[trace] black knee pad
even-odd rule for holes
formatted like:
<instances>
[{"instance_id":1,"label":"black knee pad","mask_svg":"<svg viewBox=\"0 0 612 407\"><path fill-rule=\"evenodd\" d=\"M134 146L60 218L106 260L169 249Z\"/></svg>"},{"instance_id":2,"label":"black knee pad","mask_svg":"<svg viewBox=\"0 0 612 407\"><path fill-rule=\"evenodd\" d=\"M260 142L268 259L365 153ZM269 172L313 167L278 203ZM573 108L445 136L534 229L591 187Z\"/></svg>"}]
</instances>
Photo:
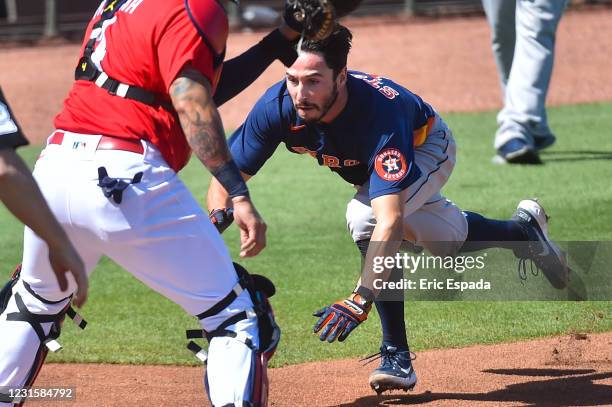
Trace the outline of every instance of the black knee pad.
<instances>
[{"instance_id":1,"label":"black knee pad","mask_svg":"<svg viewBox=\"0 0 612 407\"><path fill-rule=\"evenodd\" d=\"M20 271L21 271L21 265L18 265L12 275L10 279L3 287L0 291L0 314L5 310L12 295L12 290L13 286L17 283Z\"/></svg>"},{"instance_id":2,"label":"black knee pad","mask_svg":"<svg viewBox=\"0 0 612 407\"><path fill-rule=\"evenodd\" d=\"M44 362L49 350L54 352L62 349L56 339L60 336L62 323L66 314L83 330L87 323L75 311L70 305L70 296L58 301L50 301L43 298L34 292L32 288L24 281L22 281L24 287L31 296L44 303L51 304L57 304L67 300L69 301L58 314L34 314L29 311L21 295L17 292L13 293L13 287L18 283L21 267L18 266L9 282L5 284L0 293L0 313L6 313L6 321L18 321L28 323L41 341L36 353L33 364L30 368L24 387L32 386ZM11 298L13 298L17 307L17 312L5 312ZM51 322L51 327L49 333L45 334L42 324ZM24 401L18 400L10 400L19 406Z\"/></svg>"}]
</instances>

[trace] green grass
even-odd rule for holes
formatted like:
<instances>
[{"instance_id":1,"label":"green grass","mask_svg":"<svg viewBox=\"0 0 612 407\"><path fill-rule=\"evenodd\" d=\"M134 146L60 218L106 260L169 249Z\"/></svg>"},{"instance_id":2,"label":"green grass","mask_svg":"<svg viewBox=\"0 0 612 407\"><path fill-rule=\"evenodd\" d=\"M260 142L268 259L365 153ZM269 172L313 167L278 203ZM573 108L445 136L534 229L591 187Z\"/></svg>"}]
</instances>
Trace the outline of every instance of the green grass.
<instances>
[{"instance_id":1,"label":"green grass","mask_svg":"<svg viewBox=\"0 0 612 407\"><path fill-rule=\"evenodd\" d=\"M312 311L351 292L360 267L358 253L346 231L344 216L345 206L355 190L324 168L317 167L311 157L289 154L283 147L249 185L254 199L269 226L268 247L259 257L241 262L251 271L269 276L275 281L279 292L272 302L284 334L272 365L278 366L306 361L359 356L376 351L380 338L380 326L375 313L343 343L323 344L310 332L313 322ZM558 144L544 155L545 165L537 167L496 166L491 163L495 112L443 115L454 131L459 147L457 166L444 193L462 208L479 212L489 217L508 218L521 198L538 196L552 216L550 228L553 237L560 240L612 240L612 141L609 130L612 126L612 103L556 107L549 111L550 121L558 136ZM184 329L197 327L195 320L183 313L181 309L153 292L108 260L104 260L92 275L90 301L82 312L90 324L84 332L66 322L61 341L66 349L50 357L51 361L165 364L198 364L185 348ZM561 334L575 331L598 332L612 330L611 302L408 302L405 310L412 350L468 346L472 344L505 342ZM20 260L22 236L21 225L0 208L0 263L5 275ZM182 176L198 199L204 199L209 176L198 163L192 162ZM234 255L237 248L237 233L234 225L224 236ZM38 152L37 148L22 149L23 156L32 164Z\"/></svg>"}]
</instances>

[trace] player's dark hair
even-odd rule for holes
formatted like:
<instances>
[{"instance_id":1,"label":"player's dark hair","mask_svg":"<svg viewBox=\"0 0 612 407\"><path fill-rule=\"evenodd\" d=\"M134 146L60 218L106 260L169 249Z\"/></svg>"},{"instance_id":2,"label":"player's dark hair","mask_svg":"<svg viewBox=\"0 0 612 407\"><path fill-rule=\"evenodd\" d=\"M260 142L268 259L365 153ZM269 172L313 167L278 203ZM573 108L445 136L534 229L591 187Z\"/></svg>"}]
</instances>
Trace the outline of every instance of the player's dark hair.
<instances>
[{"instance_id":1,"label":"player's dark hair","mask_svg":"<svg viewBox=\"0 0 612 407\"><path fill-rule=\"evenodd\" d=\"M321 53L327 65L327 66L333 70L334 78L346 67L348 54L351 48L352 34L349 29L337 23L336 28L328 38L319 41L313 40L304 40L300 47L301 51Z\"/></svg>"}]
</instances>

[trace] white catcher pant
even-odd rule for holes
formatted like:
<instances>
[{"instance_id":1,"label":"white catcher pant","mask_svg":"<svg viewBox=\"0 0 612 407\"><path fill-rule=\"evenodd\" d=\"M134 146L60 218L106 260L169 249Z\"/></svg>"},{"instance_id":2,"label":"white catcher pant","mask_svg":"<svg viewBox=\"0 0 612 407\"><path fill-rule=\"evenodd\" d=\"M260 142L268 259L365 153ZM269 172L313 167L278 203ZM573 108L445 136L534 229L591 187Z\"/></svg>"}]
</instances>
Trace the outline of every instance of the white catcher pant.
<instances>
[{"instance_id":1,"label":"white catcher pant","mask_svg":"<svg viewBox=\"0 0 612 407\"><path fill-rule=\"evenodd\" d=\"M422 172L421 177L408 188L409 196L404 209L404 240L425 248L433 254L441 256L457 254L467 236L467 222L460 209L452 202L441 195L440 190L450 177L456 161L456 145L451 131L438 114L436 120L423 144L415 149L415 163ZM346 218L348 228L354 241L370 239L376 223L368 194L369 182L358 188L357 192L347 206Z\"/></svg>"},{"instance_id":2,"label":"white catcher pant","mask_svg":"<svg viewBox=\"0 0 612 407\"><path fill-rule=\"evenodd\" d=\"M49 205L85 262L88 274L92 272L102 255L108 256L148 286L179 305L191 315L196 315L210 308L229 293L238 280L229 254L221 237L186 187L152 144L143 142L145 154L113 150L95 150L95 136L66 133L62 145L48 145L35 165L34 175ZM9 321L2 315L0 321L0 386L21 386L25 380L39 341L27 323ZM46 244L26 227L21 277L39 296L55 302L75 291L75 280L70 275L68 292L61 292L49 264ZM210 390L213 403L221 405L242 400L241 388L252 366L234 362L231 370L218 361L225 358L221 353L210 359L208 375L215 378ZM128 187L124 192L122 204L117 204L104 196L98 184L98 169L101 165L106 168L110 177L131 180L136 173L143 172L142 182ZM202 328L210 332L229 317L253 306L245 290L232 304L218 314L200 321ZM27 292L20 283L16 286L31 313L58 313L68 301L52 305L42 303ZM227 328L258 345L257 323L255 319L247 319ZM222 353L233 350L232 360L250 359L251 351L245 346L220 342L209 348L211 355L217 350ZM15 307L12 299L6 312L11 312Z\"/></svg>"}]
</instances>

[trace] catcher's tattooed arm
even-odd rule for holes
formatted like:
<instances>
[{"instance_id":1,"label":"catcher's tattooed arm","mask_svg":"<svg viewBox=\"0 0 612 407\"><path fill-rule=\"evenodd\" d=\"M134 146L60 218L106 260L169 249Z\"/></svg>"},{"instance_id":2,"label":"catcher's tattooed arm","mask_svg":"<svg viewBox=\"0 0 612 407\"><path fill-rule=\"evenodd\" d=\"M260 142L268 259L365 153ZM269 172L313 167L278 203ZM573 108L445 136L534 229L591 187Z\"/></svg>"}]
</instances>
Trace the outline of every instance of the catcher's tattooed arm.
<instances>
[{"instance_id":1,"label":"catcher's tattooed arm","mask_svg":"<svg viewBox=\"0 0 612 407\"><path fill-rule=\"evenodd\" d=\"M213 100L210 82L198 71L186 65L170 86L170 96L179 118L185 137L197 157L230 194L234 210L234 218L241 231L241 257L249 257L257 255L266 245L266 225L251 202L246 185L239 171L232 158L226 141L220 116Z\"/></svg>"},{"instance_id":2,"label":"catcher's tattooed arm","mask_svg":"<svg viewBox=\"0 0 612 407\"><path fill-rule=\"evenodd\" d=\"M220 116L213 100L210 82L198 71L187 66L173 82L170 88L170 94L174 107L178 114L187 141L196 155L209 171L214 172L232 159L226 141Z\"/></svg>"}]
</instances>

